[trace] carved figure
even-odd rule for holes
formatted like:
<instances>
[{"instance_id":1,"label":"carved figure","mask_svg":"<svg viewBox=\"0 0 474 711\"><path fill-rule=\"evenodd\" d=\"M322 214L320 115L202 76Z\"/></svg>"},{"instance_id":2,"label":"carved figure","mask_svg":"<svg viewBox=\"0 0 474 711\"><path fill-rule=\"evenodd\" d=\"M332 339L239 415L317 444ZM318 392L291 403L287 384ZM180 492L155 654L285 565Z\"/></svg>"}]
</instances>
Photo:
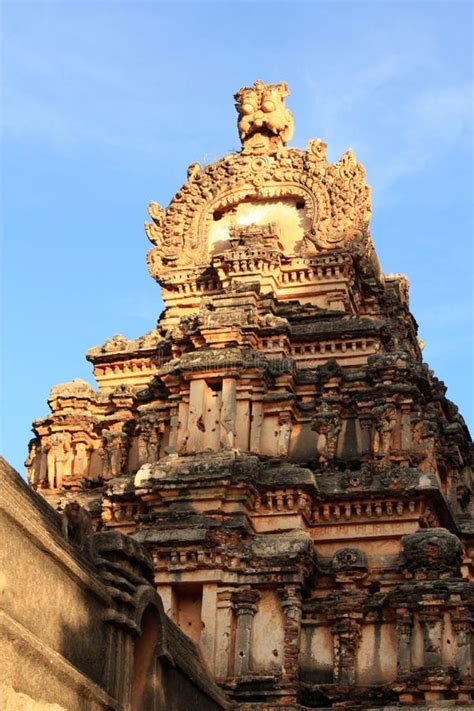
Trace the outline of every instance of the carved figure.
<instances>
[{"instance_id":1,"label":"carved figure","mask_svg":"<svg viewBox=\"0 0 474 711\"><path fill-rule=\"evenodd\" d=\"M319 138L309 141L307 148L308 159L316 163L326 161L326 156L327 144Z\"/></svg>"},{"instance_id":2,"label":"carved figure","mask_svg":"<svg viewBox=\"0 0 474 711\"><path fill-rule=\"evenodd\" d=\"M279 456L285 457L289 455L291 434L292 430L292 420L291 413L285 412L281 412L279 415L279 427L277 448L277 452Z\"/></svg>"},{"instance_id":3,"label":"carved figure","mask_svg":"<svg viewBox=\"0 0 474 711\"><path fill-rule=\"evenodd\" d=\"M313 430L317 432L317 438L316 445L319 456L320 463L325 464L334 459L337 451L338 436L341 429L341 418L336 412L331 411L327 403L323 403L320 411L313 419L311 426Z\"/></svg>"},{"instance_id":4,"label":"carved figure","mask_svg":"<svg viewBox=\"0 0 474 711\"><path fill-rule=\"evenodd\" d=\"M92 526L90 514L76 502L67 503L62 513L62 529L64 537L67 541L71 541L77 544L83 549L88 539L92 534Z\"/></svg>"},{"instance_id":5,"label":"carved figure","mask_svg":"<svg viewBox=\"0 0 474 711\"><path fill-rule=\"evenodd\" d=\"M294 131L293 115L284 105L284 100L289 94L288 85L284 82L266 85L258 79L253 86L240 89L234 96L238 113L238 127L241 140L244 145L256 133L277 137L280 143L284 145L291 139Z\"/></svg>"},{"instance_id":6,"label":"carved figure","mask_svg":"<svg viewBox=\"0 0 474 711\"><path fill-rule=\"evenodd\" d=\"M136 424L135 433L138 437L138 453L139 467L148 462L148 443L151 430L151 424L148 419L143 419Z\"/></svg>"},{"instance_id":7,"label":"carved figure","mask_svg":"<svg viewBox=\"0 0 474 711\"><path fill-rule=\"evenodd\" d=\"M413 429L413 437L415 450L421 457L418 467L423 471L436 471L436 442L435 438L436 432L436 425L431 415L427 415L416 422Z\"/></svg>"},{"instance_id":8,"label":"carved figure","mask_svg":"<svg viewBox=\"0 0 474 711\"><path fill-rule=\"evenodd\" d=\"M30 439L28 455L24 463L25 465L28 481L33 485L38 484L41 462L40 463L41 453L41 444L39 439L35 438L31 440Z\"/></svg>"},{"instance_id":9,"label":"carved figure","mask_svg":"<svg viewBox=\"0 0 474 711\"><path fill-rule=\"evenodd\" d=\"M162 435L162 430L159 425L155 424L152 429L150 435L148 442L148 462L155 462L159 459L159 455L161 443Z\"/></svg>"},{"instance_id":10,"label":"carved figure","mask_svg":"<svg viewBox=\"0 0 474 711\"><path fill-rule=\"evenodd\" d=\"M125 433L118 431L105 430L102 430L103 446L101 453L103 460L103 469L102 474L104 479L108 479L120 474L125 467L128 453L127 448L127 437Z\"/></svg>"},{"instance_id":11,"label":"carved figure","mask_svg":"<svg viewBox=\"0 0 474 711\"><path fill-rule=\"evenodd\" d=\"M48 485L50 489L61 489L65 479L71 476L74 456L71 445L70 436L66 434L52 434L47 447L47 469Z\"/></svg>"},{"instance_id":12,"label":"carved figure","mask_svg":"<svg viewBox=\"0 0 474 711\"><path fill-rule=\"evenodd\" d=\"M397 423L397 412L396 407L390 403L374 408L373 412L376 418L373 448L374 454L382 457L385 461L389 461L389 457L392 445L393 434Z\"/></svg>"},{"instance_id":13,"label":"carved figure","mask_svg":"<svg viewBox=\"0 0 474 711\"><path fill-rule=\"evenodd\" d=\"M74 458L73 471L74 475L82 478L87 476L89 464L89 460L90 450L86 443L81 441L75 444Z\"/></svg>"},{"instance_id":14,"label":"carved figure","mask_svg":"<svg viewBox=\"0 0 474 711\"><path fill-rule=\"evenodd\" d=\"M155 417L147 417L142 419L137 423L134 434L138 435L138 451L139 467L146 463L153 463L158 461L162 434Z\"/></svg>"}]
</instances>

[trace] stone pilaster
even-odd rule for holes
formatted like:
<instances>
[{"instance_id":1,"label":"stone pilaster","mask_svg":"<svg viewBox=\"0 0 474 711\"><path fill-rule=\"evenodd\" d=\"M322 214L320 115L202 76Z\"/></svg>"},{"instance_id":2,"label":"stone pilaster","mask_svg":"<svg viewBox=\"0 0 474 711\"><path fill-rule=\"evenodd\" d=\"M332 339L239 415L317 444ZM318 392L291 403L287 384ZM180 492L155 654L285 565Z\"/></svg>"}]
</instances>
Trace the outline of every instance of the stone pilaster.
<instances>
[{"instance_id":1,"label":"stone pilaster","mask_svg":"<svg viewBox=\"0 0 474 711\"><path fill-rule=\"evenodd\" d=\"M334 639L334 680L336 684L345 684L354 685L356 682L356 663L357 649L360 637L360 626L358 622L351 617L344 617L335 621L332 627L332 631Z\"/></svg>"},{"instance_id":2,"label":"stone pilaster","mask_svg":"<svg viewBox=\"0 0 474 711\"><path fill-rule=\"evenodd\" d=\"M235 642L234 665L234 675L239 676L246 675L250 670L250 646L252 625L254 616L257 611L257 603L260 598L260 593L256 590L244 589L234 593L233 596L234 607L237 621L236 623Z\"/></svg>"},{"instance_id":3,"label":"stone pilaster","mask_svg":"<svg viewBox=\"0 0 474 711\"><path fill-rule=\"evenodd\" d=\"M451 617L456 634L457 649L456 656L456 665L459 671L461 677L472 675L473 668L472 657L472 619L467 609L461 608Z\"/></svg>"},{"instance_id":4,"label":"stone pilaster","mask_svg":"<svg viewBox=\"0 0 474 711\"><path fill-rule=\"evenodd\" d=\"M217 614L215 654L215 674L218 679L228 677L231 659L232 639L232 623L234 607L233 602L233 593L231 589L226 589L217 591Z\"/></svg>"},{"instance_id":5,"label":"stone pilaster","mask_svg":"<svg viewBox=\"0 0 474 711\"><path fill-rule=\"evenodd\" d=\"M402 676L409 673L411 669L411 646L413 626L413 614L406 608L398 608L396 611L396 627L398 642L397 676Z\"/></svg>"},{"instance_id":6,"label":"stone pilaster","mask_svg":"<svg viewBox=\"0 0 474 711\"><path fill-rule=\"evenodd\" d=\"M299 587L294 585L290 585L278 590L282 608L285 616L284 625L284 645L283 676L286 680L291 681L296 680L298 676L298 669L300 642L302 612L301 593Z\"/></svg>"}]
</instances>

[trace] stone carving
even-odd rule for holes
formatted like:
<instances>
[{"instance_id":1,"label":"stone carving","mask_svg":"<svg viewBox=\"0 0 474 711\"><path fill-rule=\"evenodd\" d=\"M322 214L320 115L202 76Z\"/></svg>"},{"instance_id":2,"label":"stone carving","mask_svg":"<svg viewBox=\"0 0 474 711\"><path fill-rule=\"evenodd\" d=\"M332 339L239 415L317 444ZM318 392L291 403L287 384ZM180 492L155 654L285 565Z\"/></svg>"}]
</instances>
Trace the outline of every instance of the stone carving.
<instances>
[{"instance_id":1,"label":"stone carving","mask_svg":"<svg viewBox=\"0 0 474 711\"><path fill-rule=\"evenodd\" d=\"M375 420L375 427L373 449L375 455L384 459L384 461L391 461L389 456L391 451L393 434L397 423L397 408L392 404L388 403L374 408L373 413Z\"/></svg>"},{"instance_id":2,"label":"stone carving","mask_svg":"<svg viewBox=\"0 0 474 711\"><path fill-rule=\"evenodd\" d=\"M148 349L155 348L161 343L165 340L158 330L155 329L140 337L137 341L137 347L139 350L144 349L142 350Z\"/></svg>"},{"instance_id":3,"label":"stone carving","mask_svg":"<svg viewBox=\"0 0 474 711\"><path fill-rule=\"evenodd\" d=\"M332 567L334 572L337 576L342 573L341 581L345 580L348 574L353 579L362 577L366 575L368 567L367 558L364 552L356 548L343 548L338 550L337 550L332 559Z\"/></svg>"},{"instance_id":4,"label":"stone carving","mask_svg":"<svg viewBox=\"0 0 474 711\"><path fill-rule=\"evenodd\" d=\"M163 427L154 416L148 416L140 419L137 423L135 429L135 433L138 437L138 457L140 466L147 463L155 463L159 458L159 456Z\"/></svg>"},{"instance_id":5,"label":"stone carving","mask_svg":"<svg viewBox=\"0 0 474 711\"><path fill-rule=\"evenodd\" d=\"M74 446L74 455L73 474L79 478L87 477L88 472L90 455L91 449L85 441L77 441Z\"/></svg>"},{"instance_id":6,"label":"stone carving","mask_svg":"<svg viewBox=\"0 0 474 711\"><path fill-rule=\"evenodd\" d=\"M415 452L418 454L421 460L418 464L419 468L424 471L436 471L436 439L437 429L434 416L427 412L424 417L420 417L415 423L413 429L413 440Z\"/></svg>"},{"instance_id":7,"label":"stone carving","mask_svg":"<svg viewBox=\"0 0 474 711\"><path fill-rule=\"evenodd\" d=\"M357 620L347 616L336 617L331 629L334 641L334 679L336 683L345 684L354 686L356 681L356 661L357 649L360 641L361 633L360 625Z\"/></svg>"},{"instance_id":8,"label":"stone carving","mask_svg":"<svg viewBox=\"0 0 474 711\"><path fill-rule=\"evenodd\" d=\"M263 147L267 149L272 145L285 145L292 137L294 130L294 123L292 113L284 106L284 100L289 94L288 85L284 82L266 85L258 79L253 86L240 89L234 96L238 113L238 124L239 134L244 147Z\"/></svg>"},{"instance_id":9,"label":"stone carving","mask_svg":"<svg viewBox=\"0 0 474 711\"><path fill-rule=\"evenodd\" d=\"M359 471L354 471L346 470L340 477L340 487L343 489L361 489L369 487L373 480L373 475L369 468L364 468Z\"/></svg>"},{"instance_id":10,"label":"stone carving","mask_svg":"<svg viewBox=\"0 0 474 711\"><path fill-rule=\"evenodd\" d=\"M51 435L45 447L47 454L47 475L48 485L50 489L61 489L66 480L72 476L72 467L74 456L72 448L70 435L66 433L58 433Z\"/></svg>"},{"instance_id":11,"label":"stone carving","mask_svg":"<svg viewBox=\"0 0 474 711\"><path fill-rule=\"evenodd\" d=\"M199 311L198 322L202 327L207 328L235 325L250 325L255 321L253 313L254 309L234 307L220 307L216 309L212 303L203 301Z\"/></svg>"},{"instance_id":12,"label":"stone carving","mask_svg":"<svg viewBox=\"0 0 474 711\"><path fill-rule=\"evenodd\" d=\"M70 382L53 386L48 399L50 401L58 397L91 397L94 391L91 385L87 382L81 379L75 379Z\"/></svg>"},{"instance_id":13,"label":"stone carving","mask_svg":"<svg viewBox=\"0 0 474 711\"><path fill-rule=\"evenodd\" d=\"M278 456L286 457L289 455L292 426L292 418L291 413L285 412L281 412L279 415L279 423L278 442L277 446Z\"/></svg>"},{"instance_id":14,"label":"stone carving","mask_svg":"<svg viewBox=\"0 0 474 711\"><path fill-rule=\"evenodd\" d=\"M270 313L259 315L258 320L258 325L262 328L270 328L275 330L279 330L288 328L288 321L285 317L280 317Z\"/></svg>"},{"instance_id":15,"label":"stone carving","mask_svg":"<svg viewBox=\"0 0 474 711\"><path fill-rule=\"evenodd\" d=\"M250 664L250 646L252 625L254 616L257 611L257 604L261 594L256 590L248 588L244 588L234 592L233 597L234 608L236 617L236 638L235 661L235 670L237 674L242 675L248 673Z\"/></svg>"},{"instance_id":16,"label":"stone carving","mask_svg":"<svg viewBox=\"0 0 474 711\"><path fill-rule=\"evenodd\" d=\"M308 160L317 163L326 162L326 156L327 144L319 138L318 139L314 139L309 142L307 148L307 152Z\"/></svg>"},{"instance_id":17,"label":"stone carving","mask_svg":"<svg viewBox=\"0 0 474 711\"><path fill-rule=\"evenodd\" d=\"M28 480L31 485L37 485L40 479L39 473L41 454L42 449L40 438L33 438L29 443L27 459L24 461Z\"/></svg>"},{"instance_id":18,"label":"stone carving","mask_svg":"<svg viewBox=\"0 0 474 711\"><path fill-rule=\"evenodd\" d=\"M119 353L134 352L138 350L143 350L154 349L165 340L158 330L155 329L137 339L128 339L121 334L116 334L111 338L106 340L103 345L94 347L88 350L87 355L88 359L94 360L99 356L110 354Z\"/></svg>"},{"instance_id":19,"label":"stone carving","mask_svg":"<svg viewBox=\"0 0 474 711\"><path fill-rule=\"evenodd\" d=\"M441 575L449 575L455 577L460 576L460 567L462 560L462 547L458 538L447 530L443 528L424 529L402 537L403 557L406 569L417 577L429 577Z\"/></svg>"},{"instance_id":20,"label":"stone carving","mask_svg":"<svg viewBox=\"0 0 474 711\"><path fill-rule=\"evenodd\" d=\"M127 349L128 342L126 338L121 334L116 334L111 338L106 340L106 341L102 348L102 351L107 353L110 352L119 352Z\"/></svg>"},{"instance_id":21,"label":"stone carving","mask_svg":"<svg viewBox=\"0 0 474 711\"><path fill-rule=\"evenodd\" d=\"M163 286L164 309L154 330L133 341L118 335L89 352L100 392L80 381L54 388L50 402L51 412L34 423L35 438L27 461L29 478L54 507L76 495L100 527L132 533L128 541L142 540L152 555L154 580L162 593L165 609L194 637L232 703L284 708L387 708L471 702L469 558L473 556L470 436L456 408L445 397L446 389L422 361L414 321L408 309L408 284L401 275L383 275L369 235L370 195L363 170L350 150L334 165L327 160L325 142L312 139L305 151L285 146L290 127L280 93L272 111L262 108L263 94L271 89L260 83L238 96L243 149L209 165L191 164L187 180L166 210L154 203L149 206L150 270ZM122 589L117 601L117 635L122 637L129 590L120 577ZM467 552L461 563L460 543L454 535L435 528L440 520L456 533ZM129 561L130 573L137 577L136 564ZM50 487L43 485L50 464ZM127 627L136 638L137 626Z\"/></svg>"},{"instance_id":22,"label":"stone carving","mask_svg":"<svg viewBox=\"0 0 474 711\"><path fill-rule=\"evenodd\" d=\"M106 480L118 475L125 469L128 455L128 436L122 431L102 429L102 448L100 452L103 461L102 472L102 477Z\"/></svg>"},{"instance_id":23,"label":"stone carving","mask_svg":"<svg viewBox=\"0 0 474 711\"><path fill-rule=\"evenodd\" d=\"M342 425L340 416L326 403L322 403L319 412L313 419L311 425L312 429L317 433L317 438L316 445L319 457L319 462L325 466L336 457L338 438Z\"/></svg>"},{"instance_id":24,"label":"stone carving","mask_svg":"<svg viewBox=\"0 0 474 711\"><path fill-rule=\"evenodd\" d=\"M295 680L298 676L298 662L300 647L300 639L302 612L301 591L298 586L290 585L284 588L280 588L277 592L281 602L281 606L284 614L284 662L283 664L284 676L286 680Z\"/></svg>"},{"instance_id":25,"label":"stone carving","mask_svg":"<svg viewBox=\"0 0 474 711\"><path fill-rule=\"evenodd\" d=\"M164 286L175 289L177 285L197 279L211 262L207 241L209 226L215 215L224 215L243 200L259 199L292 198L303 204L306 218L311 225L303 240L302 255L312 255L321 250L360 240L362 253L373 251L368 232L371 211L370 190L366 183L365 170L356 160L352 151L347 151L335 165L325 161L325 144L318 139L308 144L308 152L285 148L292 125L291 113L283 106L286 85L264 85L260 84L237 93L244 150L240 153L232 154L193 173L166 210L155 203L150 204L149 211L152 221L145 226L148 237L154 246L147 255L151 275ZM276 107L271 111L265 111L259 107L267 101ZM255 156L254 151L263 151L264 155ZM281 150L273 152L278 145Z\"/></svg>"},{"instance_id":26,"label":"stone carving","mask_svg":"<svg viewBox=\"0 0 474 711\"><path fill-rule=\"evenodd\" d=\"M380 481L383 486L392 489L404 489L412 487L416 485L418 479L416 475L416 472L410 469L405 469L398 467L393 467L381 473L380 477Z\"/></svg>"}]
</instances>

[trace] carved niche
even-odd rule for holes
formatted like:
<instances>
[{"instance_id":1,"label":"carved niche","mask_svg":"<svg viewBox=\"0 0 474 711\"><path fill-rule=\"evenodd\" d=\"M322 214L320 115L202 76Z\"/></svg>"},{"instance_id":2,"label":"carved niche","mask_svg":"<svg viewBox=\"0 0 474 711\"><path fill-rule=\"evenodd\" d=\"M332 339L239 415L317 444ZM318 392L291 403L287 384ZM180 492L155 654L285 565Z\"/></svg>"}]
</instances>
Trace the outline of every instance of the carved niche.
<instances>
[{"instance_id":1,"label":"carved niche","mask_svg":"<svg viewBox=\"0 0 474 711\"><path fill-rule=\"evenodd\" d=\"M119 430L112 430L102 429L102 446L99 452L102 459L102 477L106 480L116 476L124 472L127 463L128 453L128 438L127 434Z\"/></svg>"}]
</instances>

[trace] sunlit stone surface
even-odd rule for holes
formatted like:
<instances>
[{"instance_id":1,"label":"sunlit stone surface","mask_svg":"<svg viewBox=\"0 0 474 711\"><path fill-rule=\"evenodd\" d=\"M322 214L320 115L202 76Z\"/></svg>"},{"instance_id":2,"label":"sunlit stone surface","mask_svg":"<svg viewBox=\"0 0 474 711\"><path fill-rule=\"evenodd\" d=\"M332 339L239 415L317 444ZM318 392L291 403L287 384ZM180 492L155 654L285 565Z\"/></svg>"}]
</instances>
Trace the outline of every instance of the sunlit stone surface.
<instances>
[{"instance_id":1,"label":"sunlit stone surface","mask_svg":"<svg viewBox=\"0 0 474 711\"><path fill-rule=\"evenodd\" d=\"M154 330L133 341L119 334L87 352L99 390L79 380L52 388L49 415L36 421L27 464L30 483L56 507L73 498L89 508L96 527L128 533L147 547L153 559L155 584L167 613L199 646L215 678L230 697L246 708L366 708L470 706L472 695L471 626L472 505L471 440L463 420L442 384L422 361L416 323L409 310L407 277L382 273L369 231L371 200L364 169L349 149L335 165L327 162L325 142L315 138L304 150L288 147L294 121L284 102L288 86L258 83L235 94L242 150L207 166L191 164L186 182L166 209L151 202L146 232L153 246L148 253L149 271L161 286L166 308Z\"/></svg>"}]
</instances>

